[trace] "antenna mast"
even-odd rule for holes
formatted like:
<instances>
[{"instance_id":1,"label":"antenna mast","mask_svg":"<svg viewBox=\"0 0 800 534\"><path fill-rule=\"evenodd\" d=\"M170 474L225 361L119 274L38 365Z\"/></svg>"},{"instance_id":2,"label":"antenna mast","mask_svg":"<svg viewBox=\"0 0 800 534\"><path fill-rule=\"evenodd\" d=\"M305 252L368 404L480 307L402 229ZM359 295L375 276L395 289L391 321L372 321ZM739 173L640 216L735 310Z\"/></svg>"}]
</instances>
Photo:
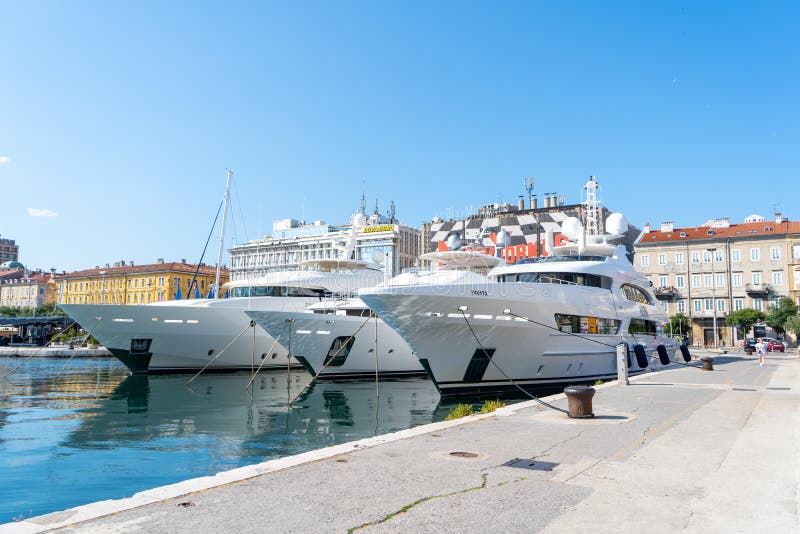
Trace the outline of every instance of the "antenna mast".
<instances>
[{"instance_id":1,"label":"antenna mast","mask_svg":"<svg viewBox=\"0 0 800 534\"><path fill-rule=\"evenodd\" d=\"M601 231L600 226L600 203L597 199L597 191L599 187L595 176L590 176L589 180L584 186L586 193L586 199L585 203L586 211L586 223L585 227L587 235L600 235Z\"/></svg>"},{"instance_id":2,"label":"antenna mast","mask_svg":"<svg viewBox=\"0 0 800 534\"><path fill-rule=\"evenodd\" d=\"M223 202L223 213L221 225L220 235L218 256L216 268L215 285L215 298L219 298L220 290L220 284L221 262L224 246L225 226L230 195L230 189L233 172L228 169L227 174L226 187Z\"/></svg>"}]
</instances>

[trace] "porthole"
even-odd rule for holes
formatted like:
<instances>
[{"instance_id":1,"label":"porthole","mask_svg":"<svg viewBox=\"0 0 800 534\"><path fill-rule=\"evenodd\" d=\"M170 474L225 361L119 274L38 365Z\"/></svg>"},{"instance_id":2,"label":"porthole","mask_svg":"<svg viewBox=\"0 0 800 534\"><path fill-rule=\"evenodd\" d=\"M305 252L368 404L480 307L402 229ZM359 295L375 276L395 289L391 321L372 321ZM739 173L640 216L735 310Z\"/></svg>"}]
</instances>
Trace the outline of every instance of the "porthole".
<instances>
[{"instance_id":1,"label":"porthole","mask_svg":"<svg viewBox=\"0 0 800 534\"><path fill-rule=\"evenodd\" d=\"M208 356L212 356L213 355L215 351L214 349L210 349L207 354Z\"/></svg>"},{"instance_id":2,"label":"porthole","mask_svg":"<svg viewBox=\"0 0 800 534\"><path fill-rule=\"evenodd\" d=\"M261 358L263 361L266 357L266 353L262 353Z\"/></svg>"},{"instance_id":3,"label":"porthole","mask_svg":"<svg viewBox=\"0 0 800 534\"><path fill-rule=\"evenodd\" d=\"M277 357L277 353L273 353L271 357L272 359L276 359Z\"/></svg>"}]
</instances>

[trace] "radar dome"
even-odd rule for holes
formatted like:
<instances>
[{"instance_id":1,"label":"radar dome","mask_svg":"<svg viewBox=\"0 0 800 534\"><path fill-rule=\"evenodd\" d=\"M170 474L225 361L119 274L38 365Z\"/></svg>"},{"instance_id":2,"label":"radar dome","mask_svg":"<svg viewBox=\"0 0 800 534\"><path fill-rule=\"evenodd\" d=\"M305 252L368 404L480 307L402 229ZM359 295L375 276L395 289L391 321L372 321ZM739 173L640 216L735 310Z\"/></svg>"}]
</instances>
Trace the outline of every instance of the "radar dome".
<instances>
[{"instance_id":1,"label":"radar dome","mask_svg":"<svg viewBox=\"0 0 800 534\"><path fill-rule=\"evenodd\" d=\"M575 217L568 217L561 223L561 230L564 235L571 239L577 239L581 233L583 228L581 223L579 219Z\"/></svg>"},{"instance_id":2,"label":"radar dome","mask_svg":"<svg viewBox=\"0 0 800 534\"><path fill-rule=\"evenodd\" d=\"M461 238L459 234L452 234L447 238L445 243L449 250L458 250L462 247L462 242Z\"/></svg>"},{"instance_id":3,"label":"radar dome","mask_svg":"<svg viewBox=\"0 0 800 534\"><path fill-rule=\"evenodd\" d=\"M629 223L623 214L616 212L608 216L605 223L605 228L607 233L615 235L622 235L629 229Z\"/></svg>"}]
</instances>

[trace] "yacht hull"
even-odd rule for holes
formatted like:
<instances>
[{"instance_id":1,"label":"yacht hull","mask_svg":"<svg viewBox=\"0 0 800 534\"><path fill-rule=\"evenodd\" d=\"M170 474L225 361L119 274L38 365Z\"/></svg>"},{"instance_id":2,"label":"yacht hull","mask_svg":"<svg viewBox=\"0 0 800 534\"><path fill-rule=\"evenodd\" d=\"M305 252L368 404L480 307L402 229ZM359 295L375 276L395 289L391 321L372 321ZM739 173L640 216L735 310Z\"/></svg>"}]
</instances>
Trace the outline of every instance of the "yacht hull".
<instances>
[{"instance_id":1,"label":"yacht hull","mask_svg":"<svg viewBox=\"0 0 800 534\"><path fill-rule=\"evenodd\" d=\"M247 315L272 336L279 336L284 347L288 349L289 329L291 324L291 352L293 357L302 363L311 374L321 379L374 379L376 375L380 378L426 377L426 371L403 339L381 319L368 319L368 317L297 312L246 311ZM329 356L332 362L324 366ZM342 344L350 345L340 350ZM378 356L376 361L376 342Z\"/></svg>"},{"instance_id":2,"label":"yacht hull","mask_svg":"<svg viewBox=\"0 0 800 534\"><path fill-rule=\"evenodd\" d=\"M547 392L575 384L586 384L617 378L616 345L622 341L643 344L652 368L656 366L656 346L667 341L661 337L612 334L576 334L559 331L555 326L554 313L622 319L642 310L628 300L613 298L609 290L588 287L548 284L532 284L511 288L512 284L487 283L474 290L467 286L436 286L409 288L386 288L371 293L369 289L361 293L362 300L408 342L443 395L482 395L520 391ZM630 375L643 372L631 354ZM675 346L670 346L670 359L674 358ZM622 333L628 325L622 320Z\"/></svg>"},{"instance_id":3,"label":"yacht hull","mask_svg":"<svg viewBox=\"0 0 800 534\"><path fill-rule=\"evenodd\" d=\"M287 351L260 328L250 325L250 319L245 315L243 307L229 306L213 306L149 305L137 306L115 305L65 305L61 308L130 369L133 374L186 373L202 369L211 372L249 371L261 365L262 369L277 368L286 369L287 365L298 366L298 362L289 360Z\"/></svg>"}]
</instances>

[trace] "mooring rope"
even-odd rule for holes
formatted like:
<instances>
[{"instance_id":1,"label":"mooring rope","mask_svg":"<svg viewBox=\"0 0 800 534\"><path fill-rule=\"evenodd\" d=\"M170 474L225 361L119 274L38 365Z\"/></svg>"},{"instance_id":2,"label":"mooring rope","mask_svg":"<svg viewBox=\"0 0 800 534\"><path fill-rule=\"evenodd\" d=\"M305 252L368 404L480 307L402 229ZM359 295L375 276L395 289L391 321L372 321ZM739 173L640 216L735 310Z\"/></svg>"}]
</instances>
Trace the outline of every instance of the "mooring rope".
<instances>
[{"instance_id":1,"label":"mooring rope","mask_svg":"<svg viewBox=\"0 0 800 534\"><path fill-rule=\"evenodd\" d=\"M520 386L511 378L500 367L488 354L486 350L477 336L469 321L463 309L459 308L460 311L469 329L484 355L500 372L508 381L527 396L539 403L545 406L563 413L568 413L568 411L543 401Z\"/></svg>"},{"instance_id":2,"label":"mooring rope","mask_svg":"<svg viewBox=\"0 0 800 534\"><path fill-rule=\"evenodd\" d=\"M333 356L328 359L319 370L306 385L303 389L294 399L289 402L290 406L302 395L311 384L315 382L320 375L334 360L344 349L355 336L369 321L373 317L370 315L360 325L342 344Z\"/></svg>"},{"instance_id":3,"label":"mooring rope","mask_svg":"<svg viewBox=\"0 0 800 534\"><path fill-rule=\"evenodd\" d=\"M255 321L251 320L249 324L230 342L216 355L199 371L190 379L187 381L187 385L191 384L199 375L203 372L218 358L246 332L248 328L255 328Z\"/></svg>"},{"instance_id":4,"label":"mooring rope","mask_svg":"<svg viewBox=\"0 0 800 534\"><path fill-rule=\"evenodd\" d=\"M250 380L246 386L246 389L250 387L253 382L258 374L261 370L263 366L266 361L266 356L261 362L259 366L253 374ZM273 342L273 343L269 349L266 354L270 354L278 342L280 336L276 337Z\"/></svg>"},{"instance_id":5,"label":"mooring rope","mask_svg":"<svg viewBox=\"0 0 800 534\"><path fill-rule=\"evenodd\" d=\"M38 348L31 354L23 359L20 363L2 377L5 379L6 378L15 372L25 363L38 354L44 349L51 345L55 337L72 327L72 325L77 324L76 320L72 320L68 325L57 334L54 334L46 344ZM96 320L95 324L98 322Z\"/></svg>"}]
</instances>

